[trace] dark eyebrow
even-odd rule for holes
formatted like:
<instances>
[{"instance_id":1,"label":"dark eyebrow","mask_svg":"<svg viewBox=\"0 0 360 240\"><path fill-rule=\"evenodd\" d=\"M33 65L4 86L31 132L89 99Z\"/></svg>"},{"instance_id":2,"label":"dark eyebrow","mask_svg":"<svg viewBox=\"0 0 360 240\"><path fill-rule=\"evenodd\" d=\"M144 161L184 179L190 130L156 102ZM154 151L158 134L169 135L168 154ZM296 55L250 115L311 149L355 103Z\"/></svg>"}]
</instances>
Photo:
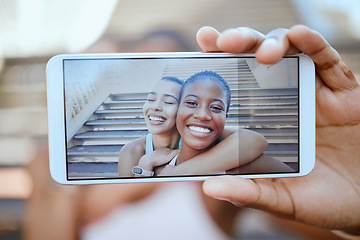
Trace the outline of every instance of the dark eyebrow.
<instances>
[{"instance_id":1,"label":"dark eyebrow","mask_svg":"<svg viewBox=\"0 0 360 240\"><path fill-rule=\"evenodd\" d=\"M225 106L225 104L223 100L214 98L210 100L220 102ZM184 97L192 97L199 98L197 95L193 94L189 94Z\"/></svg>"},{"instance_id":2,"label":"dark eyebrow","mask_svg":"<svg viewBox=\"0 0 360 240\"><path fill-rule=\"evenodd\" d=\"M165 94L162 96L174 98L178 103L179 101L179 99L173 95L169 94ZM147 94L157 95L157 93L155 92L150 92Z\"/></svg>"},{"instance_id":3,"label":"dark eyebrow","mask_svg":"<svg viewBox=\"0 0 360 240\"><path fill-rule=\"evenodd\" d=\"M193 94L189 94L187 95L183 98L189 97L193 97L198 98L198 96Z\"/></svg>"},{"instance_id":4,"label":"dark eyebrow","mask_svg":"<svg viewBox=\"0 0 360 240\"><path fill-rule=\"evenodd\" d=\"M225 104L223 100L219 99L213 99L211 100L221 102L225 107Z\"/></svg>"},{"instance_id":5,"label":"dark eyebrow","mask_svg":"<svg viewBox=\"0 0 360 240\"><path fill-rule=\"evenodd\" d=\"M170 97L174 98L178 103L179 101L179 99L173 95L169 94L164 94L165 97Z\"/></svg>"}]
</instances>

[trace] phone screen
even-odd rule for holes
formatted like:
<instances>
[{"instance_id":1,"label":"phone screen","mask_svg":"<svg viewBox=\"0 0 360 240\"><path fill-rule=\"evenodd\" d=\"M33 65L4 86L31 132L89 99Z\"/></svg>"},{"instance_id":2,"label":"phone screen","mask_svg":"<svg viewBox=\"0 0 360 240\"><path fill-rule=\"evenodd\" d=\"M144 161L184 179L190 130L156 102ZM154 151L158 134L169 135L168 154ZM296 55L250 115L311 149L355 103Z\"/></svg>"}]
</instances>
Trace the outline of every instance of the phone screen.
<instances>
[{"instance_id":1,"label":"phone screen","mask_svg":"<svg viewBox=\"0 0 360 240\"><path fill-rule=\"evenodd\" d=\"M254 57L235 57L145 58L137 58L63 59L65 117L67 176L68 181L83 179L127 179L136 177L159 178L163 177L161 171L170 165L176 167L217 147L218 160L209 158L209 164L195 163L191 168L199 171L184 173L184 176L231 174L249 175L263 173L299 173L299 57L290 56L273 65L263 65L258 63ZM226 139L225 132L234 133L246 130L259 134L266 139L268 146L257 155L262 160L239 160L237 166L232 165L230 170L226 164L222 169L221 162L225 162L234 155L241 159L257 150L257 143L251 143L252 139L239 135L237 142L239 146L235 152L222 151L220 143ZM172 136L169 145L171 159L162 162L152 169L134 168L139 165L139 158L156 150L159 145L157 140ZM187 84L183 89L181 84L169 79L178 79L186 82L197 74L206 72L222 78L227 84L209 80L204 74L203 80ZM266 162L260 167L253 163L256 161Z\"/></svg>"}]
</instances>

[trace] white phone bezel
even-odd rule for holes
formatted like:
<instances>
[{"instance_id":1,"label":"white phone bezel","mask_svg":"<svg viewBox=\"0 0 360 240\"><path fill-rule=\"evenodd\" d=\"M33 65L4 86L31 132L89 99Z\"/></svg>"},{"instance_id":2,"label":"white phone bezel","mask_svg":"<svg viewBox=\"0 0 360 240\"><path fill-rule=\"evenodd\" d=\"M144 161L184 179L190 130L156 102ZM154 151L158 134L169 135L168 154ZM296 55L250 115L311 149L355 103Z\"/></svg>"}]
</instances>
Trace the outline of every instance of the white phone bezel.
<instances>
[{"instance_id":1,"label":"white phone bezel","mask_svg":"<svg viewBox=\"0 0 360 240\"><path fill-rule=\"evenodd\" d=\"M253 54L202 53L133 53L129 54L123 53L121 54L79 54L57 55L50 59L47 65L47 86L48 116L50 172L54 180L62 184L88 184L111 183L155 182L174 181L202 181L212 176L193 176L137 178L125 179L121 178L115 179L67 180L67 173L65 123L64 86L63 59L85 59L138 58L177 58L181 57L186 58L195 57L199 58L224 57L254 57ZM290 177L297 177L306 175L314 168L315 162L315 71L313 61L307 56L303 54L291 55L299 57L299 157L300 161L298 173L281 173L238 175L245 178L267 178Z\"/></svg>"}]
</instances>

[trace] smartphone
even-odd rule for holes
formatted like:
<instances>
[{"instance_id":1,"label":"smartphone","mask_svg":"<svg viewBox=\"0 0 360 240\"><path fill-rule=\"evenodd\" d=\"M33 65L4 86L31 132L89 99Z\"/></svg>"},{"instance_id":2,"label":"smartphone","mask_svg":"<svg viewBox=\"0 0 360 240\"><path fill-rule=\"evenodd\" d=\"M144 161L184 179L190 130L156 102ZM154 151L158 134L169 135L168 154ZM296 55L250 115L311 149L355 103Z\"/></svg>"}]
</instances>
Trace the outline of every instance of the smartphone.
<instances>
[{"instance_id":1,"label":"smartphone","mask_svg":"<svg viewBox=\"0 0 360 240\"><path fill-rule=\"evenodd\" d=\"M307 175L313 168L315 163L315 75L314 64L310 58L303 54L285 56L278 64L268 65L259 64L253 54L201 53L122 53L120 54L79 54L57 55L50 59L47 65L47 89L50 169L53 180L63 184L84 184L183 181L201 181L215 175L224 174L232 174L247 178L263 178L296 177ZM137 162L145 150L129 152L124 156L125 148L137 141L150 143L152 139L144 140L151 134L156 135L148 124L150 120L160 125L165 121L163 117L148 119L144 109L146 105L155 102L154 97L161 98L155 94L166 85L161 85L154 90L155 84L164 77L175 77L186 82L191 76L204 71L217 73L226 81L231 94L227 117L224 121L225 127L237 131L252 131L262 135L269 145L260 156L267 158L286 167L277 169L275 165L253 168L239 162L239 166L231 170L211 171L200 173L187 173L165 176L139 166ZM189 140L182 136L179 129L179 145L173 150L181 153L188 146ZM206 101L200 98L186 103L197 107L204 104L206 111L213 111L213 107L209 110ZM243 155L243 152L223 152L223 158L217 160L219 165L233 154ZM126 168L132 168L132 174L120 174ZM199 92L210 94L209 85L204 86L204 90ZM247 139L239 139L239 144L246 144ZM182 99L179 95L178 103L180 108ZM180 111L174 114L179 117ZM185 125L180 121L177 125Z\"/></svg>"}]
</instances>

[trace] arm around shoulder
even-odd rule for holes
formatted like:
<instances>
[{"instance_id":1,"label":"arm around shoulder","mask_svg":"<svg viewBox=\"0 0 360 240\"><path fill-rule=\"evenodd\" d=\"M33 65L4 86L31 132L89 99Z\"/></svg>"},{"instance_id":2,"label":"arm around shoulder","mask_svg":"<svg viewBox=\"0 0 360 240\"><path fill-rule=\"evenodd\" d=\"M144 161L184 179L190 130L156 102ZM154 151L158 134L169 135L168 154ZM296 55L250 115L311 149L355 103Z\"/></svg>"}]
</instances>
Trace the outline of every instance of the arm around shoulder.
<instances>
[{"instance_id":1,"label":"arm around shoulder","mask_svg":"<svg viewBox=\"0 0 360 240\"><path fill-rule=\"evenodd\" d=\"M244 163L248 163L252 161L258 157L266 150L269 145L267 141L264 136L254 131L245 129L241 129L240 131L239 129L239 143L240 161Z\"/></svg>"},{"instance_id":2,"label":"arm around shoulder","mask_svg":"<svg viewBox=\"0 0 360 240\"><path fill-rule=\"evenodd\" d=\"M223 133L220 138L219 143L207 151L198 155L191 159L170 169L167 169L169 175L185 175L218 173L244 165L254 160L262 154L268 146L268 143L263 136L255 132L248 130L240 130L224 129Z\"/></svg>"}]
</instances>

